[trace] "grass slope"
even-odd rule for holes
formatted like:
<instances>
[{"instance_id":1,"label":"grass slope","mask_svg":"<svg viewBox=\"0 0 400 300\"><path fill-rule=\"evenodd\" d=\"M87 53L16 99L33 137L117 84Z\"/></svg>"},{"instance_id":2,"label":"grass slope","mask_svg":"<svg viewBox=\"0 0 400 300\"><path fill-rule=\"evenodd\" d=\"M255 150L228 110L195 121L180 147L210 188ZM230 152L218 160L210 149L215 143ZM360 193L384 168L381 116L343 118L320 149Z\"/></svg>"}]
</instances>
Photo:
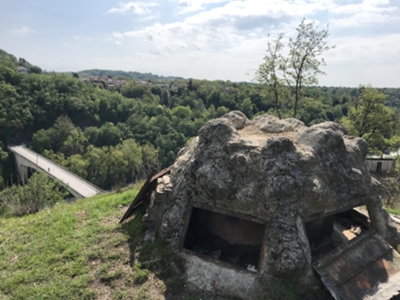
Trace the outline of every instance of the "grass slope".
<instances>
[{"instance_id":1,"label":"grass slope","mask_svg":"<svg viewBox=\"0 0 400 300\"><path fill-rule=\"evenodd\" d=\"M144 211L139 211L136 216L121 225L117 223L138 191L132 189L119 193L105 194L86 199L82 199L70 204L63 203L35 214L17 218L0 218L0 299L127 299L140 300L144 299L191 300L207 299L214 300L227 300L227 298L188 291L182 278L183 271L183 263L179 257L168 249L159 239L151 243L142 242L141 219ZM302 296L296 295L294 287L290 282L279 280L271 283L270 292L259 300L331 299L327 291L318 291Z\"/></svg>"},{"instance_id":2,"label":"grass slope","mask_svg":"<svg viewBox=\"0 0 400 300\"><path fill-rule=\"evenodd\" d=\"M0 299L178 299L193 298L193 296L179 292L183 286L183 282L179 274L182 269L182 264L176 255L168 252L160 240L148 245L143 244L140 232L140 215L123 225L118 224L119 219L137 193L137 190L128 190L122 193L115 193L100 195L87 199L82 199L70 204L61 204L33 215L17 218L0 218Z\"/></svg>"}]
</instances>

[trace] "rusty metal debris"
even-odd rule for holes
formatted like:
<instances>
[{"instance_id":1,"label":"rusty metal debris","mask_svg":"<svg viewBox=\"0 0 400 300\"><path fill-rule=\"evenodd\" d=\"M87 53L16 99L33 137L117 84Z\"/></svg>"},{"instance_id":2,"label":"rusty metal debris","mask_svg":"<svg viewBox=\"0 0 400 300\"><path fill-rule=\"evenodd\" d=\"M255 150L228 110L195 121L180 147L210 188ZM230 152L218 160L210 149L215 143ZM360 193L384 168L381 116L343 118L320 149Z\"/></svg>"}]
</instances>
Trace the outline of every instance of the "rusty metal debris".
<instances>
[{"instance_id":1,"label":"rusty metal debris","mask_svg":"<svg viewBox=\"0 0 400 300\"><path fill-rule=\"evenodd\" d=\"M319 258L313 263L313 267L320 276L324 284L336 300L346 300L350 299L354 300L371 299L390 299L391 296L397 295L400 286L400 282L398 283L399 287L394 289L393 295L378 296L386 289L386 283L394 276L398 276L400 269L400 256L375 230L370 229L348 243Z\"/></svg>"},{"instance_id":2,"label":"rusty metal debris","mask_svg":"<svg viewBox=\"0 0 400 300\"><path fill-rule=\"evenodd\" d=\"M168 167L155 174L154 175L155 171L151 172L144 184L135 198L119 222L120 223L132 216L138 207L140 207L147 198L155 188L155 184L157 181L157 179L169 173L171 168L172 167Z\"/></svg>"}]
</instances>

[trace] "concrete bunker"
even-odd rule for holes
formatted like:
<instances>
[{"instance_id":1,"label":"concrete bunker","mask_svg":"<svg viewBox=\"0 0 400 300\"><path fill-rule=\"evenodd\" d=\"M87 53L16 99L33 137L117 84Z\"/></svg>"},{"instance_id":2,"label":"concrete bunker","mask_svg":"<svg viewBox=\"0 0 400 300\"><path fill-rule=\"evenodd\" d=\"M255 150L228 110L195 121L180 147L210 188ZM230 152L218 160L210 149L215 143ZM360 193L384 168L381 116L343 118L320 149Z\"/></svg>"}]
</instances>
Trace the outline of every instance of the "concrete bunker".
<instances>
[{"instance_id":1,"label":"concrete bunker","mask_svg":"<svg viewBox=\"0 0 400 300\"><path fill-rule=\"evenodd\" d=\"M382 204L378 191L379 182L371 177L365 160L368 150L367 144L363 139L347 135L346 130L339 124L328 122L307 127L301 121L294 119L281 120L269 115L260 115L250 122L241 112L233 111L220 118L207 122L199 131L199 136L193 139L189 145L181 150L172 166L150 178L121 221L127 218L141 202L148 203L147 212L143 219L146 240L151 240L157 236L166 241L171 248L180 253L186 263L186 277L188 285L193 288L217 294L248 299L254 299L267 292L274 278L284 278L293 282L302 290L313 289L321 285L321 280L335 299L362 299L373 292L375 297L383 284L400 271L400 256L393 248L400 244L399 236ZM366 205L370 220L364 223L353 208ZM246 260L241 258L240 251L251 258ZM388 274L375 278L372 274ZM345 236L354 234L352 240Z\"/></svg>"}]
</instances>

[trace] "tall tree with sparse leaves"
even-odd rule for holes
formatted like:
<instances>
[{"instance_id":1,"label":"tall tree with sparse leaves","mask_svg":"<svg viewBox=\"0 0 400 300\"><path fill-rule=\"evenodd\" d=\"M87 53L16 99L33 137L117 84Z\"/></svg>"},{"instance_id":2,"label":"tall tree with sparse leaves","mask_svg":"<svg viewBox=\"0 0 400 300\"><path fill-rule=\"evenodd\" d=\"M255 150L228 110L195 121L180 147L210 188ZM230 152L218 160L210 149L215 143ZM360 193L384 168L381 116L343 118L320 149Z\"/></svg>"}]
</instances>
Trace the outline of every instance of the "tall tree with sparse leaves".
<instances>
[{"instance_id":1,"label":"tall tree with sparse leaves","mask_svg":"<svg viewBox=\"0 0 400 300\"><path fill-rule=\"evenodd\" d=\"M297 28L297 34L295 38L289 38L288 45L289 51L287 55L282 54L285 46L282 41L285 34L280 33L276 39L267 43L267 53L264 59L264 63L262 63L256 73L256 79L261 83L265 83L268 91L273 93L275 102L274 106L278 116L281 117L280 106L280 95L284 86L288 86L294 97L293 112L293 117L297 117L298 109L298 103L302 97L303 87L309 85L318 84L318 80L317 76L324 73L319 67L327 65L321 55L326 51L336 46L327 46L327 39L329 35L329 30L328 26L320 31L319 31L314 22L308 23L304 18Z\"/></svg>"},{"instance_id":2,"label":"tall tree with sparse leaves","mask_svg":"<svg viewBox=\"0 0 400 300\"><path fill-rule=\"evenodd\" d=\"M317 75L321 74L325 74L320 68L320 66L327 65L321 55L325 52L336 46L327 46L327 39L329 36L329 27L327 24L326 28L319 31L314 22L308 23L307 24L304 18L296 29L297 31L297 37L289 39L289 54L283 66L283 73L287 84L295 95L293 117L297 116L298 103L302 96L302 88L307 85L318 84L318 80Z\"/></svg>"}]
</instances>

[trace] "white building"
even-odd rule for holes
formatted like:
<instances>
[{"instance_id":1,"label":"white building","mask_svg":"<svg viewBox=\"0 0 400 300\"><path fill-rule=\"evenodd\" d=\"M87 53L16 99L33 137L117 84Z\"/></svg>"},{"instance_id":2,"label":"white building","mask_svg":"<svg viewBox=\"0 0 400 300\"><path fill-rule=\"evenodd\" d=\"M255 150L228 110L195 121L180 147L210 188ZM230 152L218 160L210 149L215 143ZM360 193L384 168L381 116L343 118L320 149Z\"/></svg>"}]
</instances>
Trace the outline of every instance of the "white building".
<instances>
[{"instance_id":1,"label":"white building","mask_svg":"<svg viewBox=\"0 0 400 300\"><path fill-rule=\"evenodd\" d=\"M366 161L369 169L371 173L386 173L391 171L395 169L396 162L396 158L392 156L386 155L384 155L380 157L378 156L367 156Z\"/></svg>"}]
</instances>

